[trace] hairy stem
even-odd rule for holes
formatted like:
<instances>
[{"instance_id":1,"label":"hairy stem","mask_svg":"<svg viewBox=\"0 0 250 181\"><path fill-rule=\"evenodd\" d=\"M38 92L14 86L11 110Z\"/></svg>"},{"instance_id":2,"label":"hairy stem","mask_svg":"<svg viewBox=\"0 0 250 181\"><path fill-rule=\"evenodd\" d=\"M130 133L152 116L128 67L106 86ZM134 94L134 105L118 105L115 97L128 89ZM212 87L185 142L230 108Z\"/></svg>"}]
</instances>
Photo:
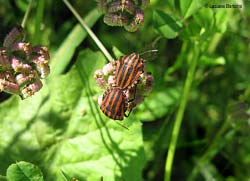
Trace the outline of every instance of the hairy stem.
<instances>
[{"instance_id":1,"label":"hairy stem","mask_svg":"<svg viewBox=\"0 0 250 181\"><path fill-rule=\"evenodd\" d=\"M109 61L113 60L112 56L110 54L98 38L93 32L86 24L81 17L75 10L72 6L68 1L69 0L63 0L63 1L70 10L74 15L86 31L94 41L96 44L100 49Z\"/></svg>"},{"instance_id":2,"label":"hairy stem","mask_svg":"<svg viewBox=\"0 0 250 181\"><path fill-rule=\"evenodd\" d=\"M171 137L170 144L168 151L165 168L165 181L169 181L171 177L171 174L174 157L177 143L179 132L181 125L184 113L188 99L189 94L192 84L192 83L196 68L198 59L199 59L200 49L198 43L195 43L193 52L191 64L187 74L181 99L180 105L178 109L177 115L175 120Z\"/></svg>"}]
</instances>

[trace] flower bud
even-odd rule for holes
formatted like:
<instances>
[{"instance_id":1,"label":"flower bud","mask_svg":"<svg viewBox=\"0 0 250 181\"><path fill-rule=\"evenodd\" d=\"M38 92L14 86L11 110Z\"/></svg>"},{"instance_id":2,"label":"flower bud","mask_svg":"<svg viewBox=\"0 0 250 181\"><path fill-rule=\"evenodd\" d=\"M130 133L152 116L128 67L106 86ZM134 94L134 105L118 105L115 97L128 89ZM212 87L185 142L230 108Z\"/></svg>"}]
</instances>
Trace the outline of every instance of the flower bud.
<instances>
[{"instance_id":1,"label":"flower bud","mask_svg":"<svg viewBox=\"0 0 250 181\"><path fill-rule=\"evenodd\" d=\"M109 64L105 64L102 70L104 75L105 76L106 76L113 73L115 68L112 63L107 63Z\"/></svg>"},{"instance_id":2,"label":"flower bud","mask_svg":"<svg viewBox=\"0 0 250 181\"><path fill-rule=\"evenodd\" d=\"M101 88L105 88L107 83L106 82L104 78L105 77L99 77L101 78L97 78L96 81L99 87Z\"/></svg>"},{"instance_id":3,"label":"flower bud","mask_svg":"<svg viewBox=\"0 0 250 181\"><path fill-rule=\"evenodd\" d=\"M33 58L32 62L35 63L36 67L36 69L39 73L40 77L43 78L47 77L50 72L50 68L48 64L48 60L44 57L46 56L40 55L42 56L38 56L34 58Z\"/></svg>"},{"instance_id":4,"label":"flower bud","mask_svg":"<svg viewBox=\"0 0 250 181\"><path fill-rule=\"evenodd\" d=\"M30 74L19 74L16 76L16 80L17 84L21 87L23 87L31 83L33 83L37 78L38 80L38 76L36 72L37 71L34 71L30 72Z\"/></svg>"},{"instance_id":5,"label":"flower bud","mask_svg":"<svg viewBox=\"0 0 250 181\"><path fill-rule=\"evenodd\" d=\"M23 98L21 99L24 99L33 95L34 95L34 93L39 91L42 87L42 83L38 78L35 82L28 85L21 91L21 95L19 95Z\"/></svg>"},{"instance_id":6,"label":"flower bud","mask_svg":"<svg viewBox=\"0 0 250 181\"><path fill-rule=\"evenodd\" d=\"M32 53L39 55L44 57L45 60L49 60L50 58L48 50L48 48L43 46L34 46L36 47L32 47Z\"/></svg>"},{"instance_id":7,"label":"flower bud","mask_svg":"<svg viewBox=\"0 0 250 181\"><path fill-rule=\"evenodd\" d=\"M109 76L108 79L108 85L111 86L115 84L115 76Z\"/></svg>"},{"instance_id":8,"label":"flower bud","mask_svg":"<svg viewBox=\"0 0 250 181\"><path fill-rule=\"evenodd\" d=\"M115 26L122 26L127 25L128 21L128 17L124 14L120 14L110 13L109 14L105 14L104 17L104 23L108 24L106 25Z\"/></svg>"},{"instance_id":9,"label":"flower bud","mask_svg":"<svg viewBox=\"0 0 250 181\"><path fill-rule=\"evenodd\" d=\"M49 53L47 48L42 46L37 46L33 47L28 43L24 42L20 42L22 34L18 28L14 28L5 38L4 43L5 48L0 48L0 89L7 92L20 95L23 99L28 97L32 95L36 92L42 88L42 82L38 79L45 78L49 74L50 70L48 63L50 58Z\"/></svg>"},{"instance_id":10,"label":"flower bud","mask_svg":"<svg viewBox=\"0 0 250 181\"><path fill-rule=\"evenodd\" d=\"M103 73L102 69L99 69L95 71L94 74L94 78L96 79L102 77L103 77Z\"/></svg>"},{"instance_id":11,"label":"flower bud","mask_svg":"<svg viewBox=\"0 0 250 181\"><path fill-rule=\"evenodd\" d=\"M23 63L22 62L22 61L17 58L18 57L12 56L11 59L11 65L13 69L16 73L28 73L33 69L29 64Z\"/></svg>"},{"instance_id":12,"label":"flower bud","mask_svg":"<svg viewBox=\"0 0 250 181\"><path fill-rule=\"evenodd\" d=\"M130 23L130 24L124 26L124 28L128 31L133 32L137 31L143 22L144 20L144 14L142 10L138 9L137 8L136 13L131 22Z\"/></svg>"},{"instance_id":13,"label":"flower bud","mask_svg":"<svg viewBox=\"0 0 250 181\"><path fill-rule=\"evenodd\" d=\"M16 84L12 82L8 81L4 79L0 79L0 91L3 91L14 94L18 94L20 93L19 90L19 86Z\"/></svg>"},{"instance_id":14,"label":"flower bud","mask_svg":"<svg viewBox=\"0 0 250 181\"><path fill-rule=\"evenodd\" d=\"M1 48L0 51L0 71L10 70L11 69L11 65L8 57L7 52L5 48Z\"/></svg>"},{"instance_id":15,"label":"flower bud","mask_svg":"<svg viewBox=\"0 0 250 181\"><path fill-rule=\"evenodd\" d=\"M135 10L135 7L133 3L129 0L119 0L111 2L108 5L108 13L115 13L121 11L119 12L123 12L125 11L129 13L129 14L133 14Z\"/></svg>"},{"instance_id":16,"label":"flower bud","mask_svg":"<svg viewBox=\"0 0 250 181\"><path fill-rule=\"evenodd\" d=\"M0 73L0 79L4 79L12 82L15 82L15 77L11 71L4 71Z\"/></svg>"},{"instance_id":17,"label":"flower bud","mask_svg":"<svg viewBox=\"0 0 250 181\"><path fill-rule=\"evenodd\" d=\"M30 56L32 51L32 47L31 47L30 43L20 42L16 42L18 43L14 43L11 47L12 54L13 53L17 52L21 53L24 52L26 56L26 58L27 60Z\"/></svg>"}]
</instances>

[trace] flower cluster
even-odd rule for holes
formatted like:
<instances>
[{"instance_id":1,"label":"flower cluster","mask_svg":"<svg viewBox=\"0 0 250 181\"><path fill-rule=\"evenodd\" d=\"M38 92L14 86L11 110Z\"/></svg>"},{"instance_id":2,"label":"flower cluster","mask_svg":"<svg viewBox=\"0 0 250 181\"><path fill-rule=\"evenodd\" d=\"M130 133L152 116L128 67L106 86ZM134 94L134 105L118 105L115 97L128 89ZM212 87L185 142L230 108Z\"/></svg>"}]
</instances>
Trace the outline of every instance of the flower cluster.
<instances>
[{"instance_id":1,"label":"flower cluster","mask_svg":"<svg viewBox=\"0 0 250 181\"><path fill-rule=\"evenodd\" d=\"M149 4L149 0L117 0L108 2L108 0L97 0L98 4L98 8L101 12L105 14L104 17L104 21L107 25L114 26L123 26L126 30L130 32L134 32L137 31L142 24L144 20L144 14L143 9Z\"/></svg>"},{"instance_id":2,"label":"flower cluster","mask_svg":"<svg viewBox=\"0 0 250 181\"><path fill-rule=\"evenodd\" d=\"M128 111L130 111L139 104L143 102L144 100L145 95L149 94L152 91L154 79L151 73L146 72L148 73L145 73L141 74L140 79L135 83L130 86L129 89L124 89L123 92L126 97L124 98L129 101L128 102ZM99 87L103 89L108 89L114 86L115 79L116 63L118 61L113 61L105 65L102 69L95 70L94 77ZM98 101L98 103L101 107L103 96L99 96Z\"/></svg>"},{"instance_id":3,"label":"flower cluster","mask_svg":"<svg viewBox=\"0 0 250 181\"><path fill-rule=\"evenodd\" d=\"M4 41L3 45L0 49L0 91L4 91L10 93L20 95L21 98L24 99L32 95L38 91L42 88L42 83L40 79L47 77L50 71L48 63L49 59L50 59L49 54L47 47L40 46L36 46L32 47L30 43L22 42L21 40L23 36L23 29L15 27L7 36Z\"/></svg>"}]
</instances>

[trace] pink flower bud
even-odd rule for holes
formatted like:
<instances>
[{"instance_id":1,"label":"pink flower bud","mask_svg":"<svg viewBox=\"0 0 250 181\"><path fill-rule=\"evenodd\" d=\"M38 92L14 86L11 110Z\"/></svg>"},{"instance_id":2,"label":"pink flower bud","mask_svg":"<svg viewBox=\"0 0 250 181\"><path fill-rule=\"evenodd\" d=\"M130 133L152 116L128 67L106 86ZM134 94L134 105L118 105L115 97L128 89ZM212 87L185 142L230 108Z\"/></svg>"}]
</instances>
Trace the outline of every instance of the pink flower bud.
<instances>
[{"instance_id":1,"label":"pink flower bud","mask_svg":"<svg viewBox=\"0 0 250 181\"><path fill-rule=\"evenodd\" d=\"M115 81L114 76L109 76L108 79L108 85L111 86L115 84Z\"/></svg>"},{"instance_id":2,"label":"pink flower bud","mask_svg":"<svg viewBox=\"0 0 250 181\"><path fill-rule=\"evenodd\" d=\"M23 73L27 73L31 71L33 69L30 65L25 63L24 65L21 60L20 61L17 57L13 56L11 58L11 65L15 72Z\"/></svg>"},{"instance_id":3,"label":"pink flower bud","mask_svg":"<svg viewBox=\"0 0 250 181\"><path fill-rule=\"evenodd\" d=\"M16 42L18 43L14 43L11 47L11 51L13 52L17 51L21 51L25 53L28 58L30 56L32 51L32 47L31 47L30 43L20 42Z\"/></svg>"},{"instance_id":4,"label":"pink flower bud","mask_svg":"<svg viewBox=\"0 0 250 181\"><path fill-rule=\"evenodd\" d=\"M109 64L105 64L102 70L104 75L105 75L105 76L113 73L114 71L114 67L112 63L107 63Z\"/></svg>"},{"instance_id":5,"label":"pink flower bud","mask_svg":"<svg viewBox=\"0 0 250 181\"><path fill-rule=\"evenodd\" d=\"M16 84L12 82L8 81L4 79L0 79L0 91L3 91L14 94L19 94L19 86Z\"/></svg>"},{"instance_id":6,"label":"pink flower bud","mask_svg":"<svg viewBox=\"0 0 250 181\"><path fill-rule=\"evenodd\" d=\"M133 14L135 10L135 7L133 3L129 0L118 0L116 1L110 2L108 5L108 13L116 13L120 11L120 12L124 12L125 11L131 14Z\"/></svg>"},{"instance_id":7,"label":"pink flower bud","mask_svg":"<svg viewBox=\"0 0 250 181\"><path fill-rule=\"evenodd\" d=\"M23 98L29 97L42 88L42 82L38 79L44 78L48 75L50 71L50 66L49 68L48 62L50 58L49 53L47 47L39 46L31 47L30 43L22 42L23 33L22 29L14 28L6 37L4 41L4 48L0 48L0 86L1 90L16 94L18 94Z\"/></svg>"},{"instance_id":8,"label":"pink flower bud","mask_svg":"<svg viewBox=\"0 0 250 181\"><path fill-rule=\"evenodd\" d=\"M34 93L39 91L42 87L42 82L38 79L37 78L36 82L33 83L28 85L29 86L27 86L22 90L21 91L21 97L24 99L33 95L34 95Z\"/></svg>"},{"instance_id":9,"label":"pink flower bud","mask_svg":"<svg viewBox=\"0 0 250 181\"><path fill-rule=\"evenodd\" d=\"M137 24L141 24L144 20L144 12L142 10L138 9L137 8L136 13L134 19L135 23Z\"/></svg>"},{"instance_id":10,"label":"pink flower bud","mask_svg":"<svg viewBox=\"0 0 250 181\"><path fill-rule=\"evenodd\" d=\"M50 58L48 50L48 48L43 46L34 46L36 47L32 47L32 52L38 55L39 55L43 56L45 60L49 60Z\"/></svg>"},{"instance_id":11,"label":"pink flower bud","mask_svg":"<svg viewBox=\"0 0 250 181\"><path fill-rule=\"evenodd\" d=\"M35 71L31 71L33 72L30 72L30 74L18 74L16 77L16 81L18 85L22 87L22 86L26 86L26 85L31 83L35 81L34 80L38 78L38 76L36 72Z\"/></svg>"},{"instance_id":12,"label":"pink flower bud","mask_svg":"<svg viewBox=\"0 0 250 181\"><path fill-rule=\"evenodd\" d=\"M95 71L94 74L94 78L96 79L102 77L103 77L103 73L102 69L99 69Z\"/></svg>"},{"instance_id":13,"label":"pink flower bud","mask_svg":"<svg viewBox=\"0 0 250 181\"><path fill-rule=\"evenodd\" d=\"M142 10L138 9L137 8L136 13L132 20L129 24L124 26L124 28L128 31L133 32L137 31L143 22L144 20L144 14Z\"/></svg>"},{"instance_id":14,"label":"pink flower bud","mask_svg":"<svg viewBox=\"0 0 250 181\"><path fill-rule=\"evenodd\" d=\"M101 88L105 88L107 83L106 82L104 78L102 77L98 78L97 77L96 81L99 87Z\"/></svg>"},{"instance_id":15,"label":"pink flower bud","mask_svg":"<svg viewBox=\"0 0 250 181\"><path fill-rule=\"evenodd\" d=\"M41 78L43 78L47 77L50 72L50 68L48 64L48 60L42 55L40 56L38 56L33 59L32 62L35 63L37 71L39 72Z\"/></svg>"},{"instance_id":16,"label":"pink flower bud","mask_svg":"<svg viewBox=\"0 0 250 181\"><path fill-rule=\"evenodd\" d=\"M11 71L4 71L0 73L0 79L4 79L11 82L15 82L15 77Z\"/></svg>"}]
</instances>

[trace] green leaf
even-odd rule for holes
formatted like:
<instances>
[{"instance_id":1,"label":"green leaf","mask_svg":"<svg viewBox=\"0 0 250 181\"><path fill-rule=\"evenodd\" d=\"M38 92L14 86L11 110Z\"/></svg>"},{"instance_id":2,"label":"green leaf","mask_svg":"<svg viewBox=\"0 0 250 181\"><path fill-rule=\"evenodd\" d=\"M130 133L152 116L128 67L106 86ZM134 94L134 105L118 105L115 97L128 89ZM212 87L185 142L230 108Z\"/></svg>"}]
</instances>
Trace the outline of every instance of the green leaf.
<instances>
[{"instance_id":1,"label":"green leaf","mask_svg":"<svg viewBox=\"0 0 250 181\"><path fill-rule=\"evenodd\" d=\"M25 12L27 9L29 3L27 2L29 1L21 0L17 0L16 2L16 6L23 12Z\"/></svg>"},{"instance_id":2,"label":"green leaf","mask_svg":"<svg viewBox=\"0 0 250 181\"><path fill-rule=\"evenodd\" d=\"M140 122L133 113L120 124L124 124L129 130L125 129L114 121L107 118L100 109L97 103L97 97L102 95L105 90L100 90L97 86L93 77L93 74L96 69L102 68L105 63L105 57L99 52L95 52L88 50L80 52L75 65L64 75L59 75L50 79L41 91L31 98L23 101L18 97L14 97L0 105L1 126L0 128L1 140L0 144L1 162L1 172L6 171L7 166L12 162L21 158L26 161L32 161L36 160L46 171L45 180L65 180L66 178L84 180L97 180L102 177L106 180L120 180L124 178L131 180L141 180L141 174L146 162L143 145L142 130L142 126Z\"/></svg>"},{"instance_id":3,"label":"green leaf","mask_svg":"<svg viewBox=\"0 0 250 181\"><path fill-rule=\"evenodd\" d=\"M40 146L34 136L33 130L37 131L33 127L36 122L38 114L40 110L45 104L47 100L46 97L48 94L48 89L44 83L43 88L33 96L22 101L19 96L14 96L6 101L0 104L0 135L1 139L0 146L0 152L2 156L0 158L0 164L1 162L0 171L5 172L8 166L15 160L19 160L21 159L27 161L32 161L32 159L36 158L39 153Z\"/></svg>"},{"instance_id":4,"label":"green leaf","mask_svg":"<svg viewBox=\"0 0 250 181\"><path fill-rule=\"evenodd\" d=\"M216 26L216 30L221 33L224 33L225 32L227 28L228 18L227 11L225 10L221 10L217 12L216 13L215 18L216 24L215 22Z\"/></svg>"},{"instance_id":5,"label":"green leaf","mask_svg":"<svg viewBox=\"0 0 250 181\"><path fill-rule=\"evenodd\" d=\"M141 173L145 163L143 145L141 131L141 124L133 115L128 119L124 120L124 122L129 129L129 131L120 126L113 120L109 120L101 111L96 101L95 103L92 98L104 93L104 91L99 91L95 90L96 85L93 78L93 73L96 68L100 68L100 64L104 65L104 58L101 54L92 52L88 50L80 53L75 66L72 70L76 68L81 78L83 86L82 93L79 97L72 111L71 116L68 120L68 125L64 132L64 138L62 142L58 143L56 147L51 147L47 159L50 160L52 155L54 159L47 167L50 171L49 176L50 179L57 178L59 179L66 176L68 178L76 178L80 180L97 180L102 177L106 180L114 180L124 178L131 180L141 180ZM61 89L66 90L64 87L68 85L62 84ZM56 150L56 155L52 154L55 148Z\"/></svg>"},{"instance_id":6,"label":"green leaf","mask_svg":"<svg viewBox=\"0 0 250 181\"><path fill-rule=\"evenodd\" d=\"M43 181L43 175L40 169L36 166L30 163L22 161L18 162L9 166L7 170L7 180L10 181Z\"/></svg>"},{"instance_id":7,"label":"green leaf","mask_svg":"<svg viewBox=\"0 0 250 181\"><path fill-rule=\"evenodd\" d=\"M207 31L214 23L213 17L213 13L212 9L208 8L203 8L195 14L193 15L195 20L199 25L201 27L205 28Z\"/></svg>"},{"instance_id":8,"label":"green leaf","mask_svg":"<svg viewBox=\"0 0 250 181\"><path fill-rule=\"evenodd\" d=\"M157 32L166 38L167 38L171 39L176 37L177 36L179 31L180 31L182 25L177 21L175 20L170 16L164 12L157 10L159 11L154 11L153 15L154 25Z\"/></svg>"},{"instance_id":9,"label":"green leaf","mask_svg":"<svg viewBox=\"0 0 250 181\"><path fill-rule=\"evenodd\" d=\"M74 54L76 49L80 44L86 37L87 36L87 32L84 30L80 24L77 24L72 30L63 42L55 55L52 59L51 62L51 72L50 77L57 75L63 72L69 63ZM84 19L84 20L89 27L92 27L98 19L100 16L100 15L96 9L93 9Z\"/></svg>"},{"instance_id":10,"label":"green leaf","mask_svg":"<svg viewBox=\"0 0 250 181\"><path fill-rule=\"evenodd\" d=\"M204 1L196 0L180 0L179 3L180 3L180 7L181 13L184 18L185 19L192 15L199 10L199 9L204 7L207 2L210 2L207 0L202 0Z\"/></svg>"},{"instance_id":11,"label":"green leaf","mask_svg":"<svg viewBox=\"0 0 250 181\"><path fill-rule=\"evenodd\" d=\"M104 56L99 52L96 53L92 51L88 50L85 50L80 52L76 63L76 68L77 70L80 74L80 76L84 76L84 79L89 81L89 85L90 84L92 89L96 88L98 87L94 79L94 72L98 69L102 68L106 62ZM86 86L87 86L87 81L81 83ZM83 75L81 74L85 72L85 74Z\"/></svg>"},{"instance_id":12,"label":"green leaf","mask_svg":"<svg viewBox=\"0 0 250 181\"><path fill-rule=\"evenodd\" d=\"M139 119L145 121L154 121L162 117L168 113L171 112L174 107L176 107L176 103L177 104L180 97L180 88L176 87L178 88L170 88L164 91L160 91L153 93L148 97L145 100L143 104L139 106L138 111L136 115L138 118Z\"/></svg>"},{"instance_id":13,"label":"green leaf","mask_svg":"<svg viewBox=\"0 0 250 181\"><path fill-rule=\"evenodd\" d=\"M112 50L114 54L117 59L125 54L115 46L114 47L113 45Z\"/></svg>"},{"instance_id":14,"label":"green leaf","mask_svg":"<svg viewBox=\"0 0 250 181\"><path fill-rule=\"evenodd\" d=\"M195 22L193 21L191 21L184 30L180 33L180 36L182 39L186 39L187 40L200 38L201 27Z\"/></svg>"}]
</instances>

